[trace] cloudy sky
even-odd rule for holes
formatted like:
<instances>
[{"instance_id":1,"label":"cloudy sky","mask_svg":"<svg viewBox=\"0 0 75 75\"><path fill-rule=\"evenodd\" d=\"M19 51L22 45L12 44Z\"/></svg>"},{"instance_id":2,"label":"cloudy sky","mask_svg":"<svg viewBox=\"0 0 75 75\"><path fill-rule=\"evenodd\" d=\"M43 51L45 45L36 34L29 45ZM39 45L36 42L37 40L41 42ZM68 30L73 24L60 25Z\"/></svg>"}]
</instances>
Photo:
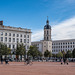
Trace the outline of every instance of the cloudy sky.
<instances>
[{"instance_id":1,"label":"cloudy sky","mask_svg":"<svg viewBox=\"0 0 75 75\"><path fill-rule=\"evenodd\" d=\"M45 23L46 25L47 15L50 22L49 24L51 25L52 29L52 40L70 39L75 39L75 0L0 0L0 20L3 20L4 21L4 25L9 26L19 27L31 29L32 33L32 41L38 41L43 39L43 30Z\"/></svg>"},{"instance_id":2,"label":"cloudy sky","mask_svg":"<svg viewBox=\"0 0 75 75\"><path fill-rule=\"evenodd\" d=\"M52 34L51 32L52 36L52 40L58 40L71 39L75 39L75 17L71 17L73 18L67 19L57 24L52 26ZM43 39L44 37L43 36L44 34L43 29L39 30L39 28L36 32L35 30L32 36L32 41L38 41Z\"/></svg>"}]
</instances>

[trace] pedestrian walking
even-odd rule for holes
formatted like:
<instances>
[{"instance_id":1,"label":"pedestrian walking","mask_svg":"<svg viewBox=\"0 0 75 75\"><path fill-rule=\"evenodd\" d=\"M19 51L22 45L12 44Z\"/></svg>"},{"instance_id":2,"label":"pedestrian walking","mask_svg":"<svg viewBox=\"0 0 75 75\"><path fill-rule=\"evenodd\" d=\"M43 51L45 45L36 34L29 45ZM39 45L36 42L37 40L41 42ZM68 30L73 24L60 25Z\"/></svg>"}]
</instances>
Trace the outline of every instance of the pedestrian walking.
<instances>
[{"instance_id":1,"label":"pedestrian walking","mask_svg":"<svg viewBox=\"0 0 75 75\"><path fill-rule=\"evenodd\" d=\"M61 59L61 66L63 63L63 59Z\"/></svg>"},{"instance_id":2,"label":"pedestrian walking","mask_svg":"<svg viewBox=\"0 0 75 75\"><path fill-rule=\"evenodd\" d=\"M64 58L64 65L66 62L66 58Z\"/></svg>"},{"instance_id":3,"label":"pedestrian walking","mask_svg":"<svg viewBox=\"0 0 75 75\"><path fill-rule=\"evenodd\" d=\"M67 57L66 62L67 66L69 62Z\"/></svg>"},{"instance_id":4,"label":"pedestrian walking","mask_svg":"<svg viewBox=\"0 0 75 75\"><path fill-rule=\"evenodd\" d=\"M1 64L3 64L3 59L1 55Z\"/></svg>"},{"instance_id":5,"label":"pedestrian walking","mask_svg":"<svg viewBox=\"0 0 75 75\"><path fill-rule=\"evenodd\" d=\"M26 59L28 65L30 62L29 58Z\"/></svg>"},{"instance_id":6,"label":"pedestrian walking","mask_svg":"<svg viewBox=\"0 0 75 75\"><path fill-rule=\"evenodd\" d=\"M33 64L28 57L24 63L25 65L29 65L27 64L32 65Z\"/></svg>"},{"instance_id":7,"label":"pedestrian walking","mask_svg":"<svg viewBox=\"0 0 75 75\"><path fill-rule=\"evenodd\" d=\"M7 57L5 59L5 64L9 64L8 61L9 61Z\"/></svg>"}]
</instances>

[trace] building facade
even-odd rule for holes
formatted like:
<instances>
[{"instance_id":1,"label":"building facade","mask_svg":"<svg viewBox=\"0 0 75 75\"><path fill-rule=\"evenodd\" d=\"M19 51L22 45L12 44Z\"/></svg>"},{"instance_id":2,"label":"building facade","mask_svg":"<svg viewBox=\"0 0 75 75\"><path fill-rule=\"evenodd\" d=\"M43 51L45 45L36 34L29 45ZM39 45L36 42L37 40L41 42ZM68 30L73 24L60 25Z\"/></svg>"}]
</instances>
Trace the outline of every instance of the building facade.
<instances>
[{"instance_id":1,"label":"building facade","mask_svg":"<svg viewBox=\"0 0 75 75\"><path fill-rule=\"evenodd\" d=\"M3 21L0 21L0 42L4 43L8 46L7 47L11 48L12 52L16 49L17 43L18 41L18 43L22 43L26 46L26 50L28 50L30 45L31 45L31 30L29 29L19 28L21 27L17 28L15 27L5 26L3 25Z\"/></svg>"},{"instance_id":2,"label":"building facade","mask_svg":"<svg viewBox=\"0 0 75 75\"><path fill-rule=\"evenodd\" d=\"M72 52L75 47L75 39L69 39L65 40L60 40L52 41L52 52L53 54L57 54L58 52L62 52L64 50L66 52L69 50Z\"/></svg>"},{"instance_id":3,"label":"building facade","mask_svg":"<svg viewBox=\"0 0 75 75\"><path fill-rule=\"evenodd\" d=\"M44 40L33 42L30 44L35 45L37 46L39 51L40 51L44 54L45 51L48 50L52 52L54 54L58 54L56 53L60 52L64 50L66 53L69 49L72 53L72 51L75 47L75 39L59 40L54 40L56 41L51 40L51 26L49 24L49 20L47 18L46 25L44 27Z\"/></svg>"}]
</instances>

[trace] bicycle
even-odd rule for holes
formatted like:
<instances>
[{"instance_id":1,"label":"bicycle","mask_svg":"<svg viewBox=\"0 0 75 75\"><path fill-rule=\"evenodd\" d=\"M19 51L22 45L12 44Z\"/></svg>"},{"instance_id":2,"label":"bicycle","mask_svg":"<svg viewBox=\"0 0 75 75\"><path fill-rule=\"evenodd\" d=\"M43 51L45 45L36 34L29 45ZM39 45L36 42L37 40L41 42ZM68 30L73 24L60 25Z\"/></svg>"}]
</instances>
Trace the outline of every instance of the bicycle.
<instances>
[{"instance_id":1,"label":"bicycle","mask_svg":"<svg viewBox=\"0 0 75 75\"><path fill-rule=\"evenodd\" d=\"M33 64L32 61L26 61L25 60L24 65L32 65Z\"/></svg>"}]
</instances>

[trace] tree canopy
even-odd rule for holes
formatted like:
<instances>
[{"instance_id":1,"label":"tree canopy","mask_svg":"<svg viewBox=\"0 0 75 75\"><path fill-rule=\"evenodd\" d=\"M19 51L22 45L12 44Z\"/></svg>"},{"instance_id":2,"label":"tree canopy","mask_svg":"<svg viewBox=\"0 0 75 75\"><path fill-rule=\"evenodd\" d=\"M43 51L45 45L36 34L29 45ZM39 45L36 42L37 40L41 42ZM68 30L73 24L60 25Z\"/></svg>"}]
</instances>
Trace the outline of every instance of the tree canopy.
<instances>
[{"instance_id":1,"label":"tree canopy","mask_svg":"<svg viewBox=\"0 0 75 75\"><path fill-rule=\"evenodd\" d=\"M7 55L11 54L11 49L7 47L7 45L3 43L0 43L0 55Z\"/></svg>"},{"instance_id":2,"label":"tree canopy","mask_svg":"<svg viewBox=\"0 0 75 75\"><path fill-rule=\"evenodd\" d=\"M75 47L72 52L73 58L75 58Z\"/></svg>"},{"instance_id":3,"label":"tree canopy","mask_svg":"<svg viewBox=\"0 0 75 75\"><path fill-rule=\"evenodd\" d=\"M65 58L65 54L66 54L64 50L62 51L61 51L63 55L63 58Z\"/></svg>"},{"instance_id":4,"label":"tree canopy","mask_svg":"<svg viewBox=\"0 0 75 75\"><path fill-rule=\"evenodd\" d=\"M31 45L27 54L28 56L32 56L34 60L35 57L42 56L42 53L39 51L37 46L35 45L32 46Z\"/></svg>"},{"instance_id":5,"label":"tree canopy","mask_svg":"<svg viewBox=\"0 0 75 75\"><path fill-rule=\"evenodd\" d=\"M47 57L51 57L52 56L50 51L46 50L44 53L44 56Z\"/></svg>"},{"instance_id":6,"label":"tree canopy","mask_svg":"<svg viewBox=\"0 0 75 75\"><path fill-rule=\"evenodd\" d=\"M63 56L62 52L58 52L60 53L56 54L57 59L58 58L62 58Z\"/></svg>"},{"instance_id":7,"label":"tree canopy","mask_svg":"<svg viewBox=\"0 0 75 75\"><path fill-rule=\"evenodd\" d=\"M52 54L52 57L56 57L56 54Z\"/></svg>"},{"instance_id":8,"label":"tree canopy","mask_svg":"<svg viewBox=\"0 0 75 75\"><path fill-rule=\"evenodd\" d=\"M22 43L21 44L17 43L16 54L17 55L25 55L26 53L25 45Z\"/></svg>"},{"instance_id":9,"label":"tree canopy","mask_svg":"<svg viewBox=\"0 0 75 75\"><path fill-rule=\"evenodd\" d=\"M72 56L72 54L70 50L68 50L65 56L67 58L71 58Z\"/></svg>"}]
</instances>

